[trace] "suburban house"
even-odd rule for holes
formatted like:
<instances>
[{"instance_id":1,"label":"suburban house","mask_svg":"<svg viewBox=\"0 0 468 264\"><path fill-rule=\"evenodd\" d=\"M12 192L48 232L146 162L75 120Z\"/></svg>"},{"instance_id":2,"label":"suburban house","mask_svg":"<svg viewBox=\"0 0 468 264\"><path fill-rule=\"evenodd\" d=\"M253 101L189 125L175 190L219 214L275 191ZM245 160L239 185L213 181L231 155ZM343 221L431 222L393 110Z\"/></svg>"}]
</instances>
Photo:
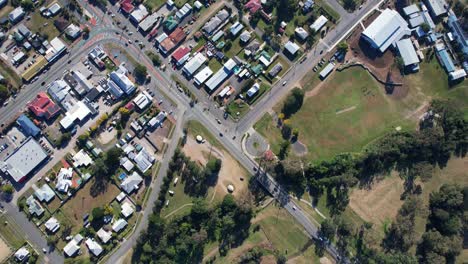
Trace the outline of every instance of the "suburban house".
<instances>
[{"instance_id":1,"label":"suburban house","mask_svg":"<svg viewBox=\"0 0 468 264\"><path fill-rule=\"evenodd\" d=\"M124 179L120 185L121 189L123 189L128 195L136 190L138 190L139 186L143 181L143 179L137 172L133 172L133 173Z\"/></svg>"}]
</instances>

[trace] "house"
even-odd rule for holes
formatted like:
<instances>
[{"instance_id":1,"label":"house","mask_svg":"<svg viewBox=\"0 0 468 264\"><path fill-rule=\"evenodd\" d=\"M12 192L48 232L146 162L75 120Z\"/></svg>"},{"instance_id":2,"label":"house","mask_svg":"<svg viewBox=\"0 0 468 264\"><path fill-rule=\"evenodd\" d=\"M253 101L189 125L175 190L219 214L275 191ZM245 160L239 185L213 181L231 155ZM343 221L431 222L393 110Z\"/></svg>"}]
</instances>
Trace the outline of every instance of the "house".
<instances>
[{"instance_id":1,"label":"house","mask_svg":"<svg viewBox=\"0 0 468 264\"><path fill-rule=\"evenodd\" d=\"M61 168L57 176L56 183L56 189L61 192L66 193L67 193L69 188L72 184L73 172L73 168L71 167L67 168Z\"/></svg>"},{"instance_id":2,"label":"house","mask_svg":"<svg viewBox=\"0 0 468 264\"><path fill-rule=\"evenodd\" d=\"M295 30L296 37L297 35L300 39L304 41L309 35L309 34L305 29L301 27L297 27Z\"/></svg>"},{"instance_id":3,"label":"house","mask_svg":"<svg viewBox=\"0 0 468 264\"><path fill-rule=\"evenodd\" d=\"M112 226L112 230L117 233L124 229L127 225L128 224L126 220L122 219L118 219Z\"/></svg>"},{"instance_id":4,"label":"house","mask_svg":"<svg viewBox=\"0 0 468 264\"><path fill-rule=\"evenodd\" d=\"M60 223L59 222L55 217L51 217L45 224L46 230L52 233L56 233L60 227Z\"/></svg>"},{"instance_id":5,"label":"house","mask_svg":"<svg viewBox=\"0 0 468 264\"><path fill-rule=\"evenodd\" d=\"M120 195L117 195L115 199L120 203L121 202L126 198L126 195L123 191L118 194Z\"/></svg>"},{"instance_id":6,"label":"house","mask_svg":"<svg viewBox=\"0 0 468 264\"><path fill-rule=\"evenodd\" d=\"M240 36L240 39L241 43L246 44L251 38L251 33L247 30L246 30L242 32Z\"/></svg>"},{"instance_id":7,"label":"house","mask_svg":"<svg viewBox=\"0 0 468 264\"><path fill-rule=\"evenodd\" d=\"M20 6L19 6L9 13L8 18L12 24L15 24L22 20L25 14L25 13L22 7Z\"/></svg>"},{"instance_id":8,"label":"house","mask_svg":"<svg viewBox=\"0 0 468 264\"><path fill-rule=\"evenodd\" d=\"M335 66L333 63L329 63L328 65L324 67L322 71L321 71L319 75L322 80L324 80L333 70Z\"/></svg>"},{"instance_id":9,"label":"house","mask_svg":"<svg viewBox=\"0 0 468 264\"><path fill-rule=\"evenodd\" d=\"M178 27L165 39L161 42L160 41L159 47L160 51L164 54L170 53L174 48L184 41L186 37L186 33L184 31L181 27Z\"/></svg>"},{"instance_id":10,"label":"house","mask_svg":"<svg viewBox=\"0 0 468 264\"><path fill-rule=\"evenodd\" d=\"M255 83L247 92L247 96L248 98L252 98L259 90L260 89L260 85L257 83Z\"/></svg>"},{"instance_id":11,"label":"house","mask_svg":"<svg viewBox=\"0 0 468 264\"><path fill-rule=\"evenodd\" d=\"M86 167L93 163L93 161L92 159L84 149L82 149L74 155L73 156L72 158L73 162L73 166L78 168L83 166Z\"/></svg>"},{"instance_id":12,"label":"house","mask_svg":"<svg viewBox=\"0 0 468 264\"><path fill-rule=\"evenodd\" d=\"M0 170L4 173L9 175L14 180L19 183L23 181L33 171L48 158L47 154L38 142L31 137L29 137L9 155L0 162Z\"/></svg>"},{"instance_id":13,"label":"house","mask_svg":"<svg viewBox=\"0 0 468 264\"><path fill-rule=\"evenodd\" d=\"M142 4L141 4L133 10L130 15L130 21L134 22L136 24L140 23L149 13L145 6Z\"/></svg>"},{"instance_id":14,"label":"house","mask_svg":"<svg viewBox=\"0 0 468 264\"><path fill-rule=\"evenodd\" d=\"M260 41L254 40L252 42L251 41L247 47L245 47L245 55L247 56L251 56L249 55L255 56L255 54L259 51L261 46L259 42Z\"/></svg>"},{"instance_id":15,"label":"house","mask_svg":"<svg viewBox=\"0 0 468 264\"><path fill-rule=\"evenodd\" d=\"M27 105L29 110L37 117L46 118L44 119L48 120L56 116L60 111L60 107L53 102L47 95L45 92L42 92L38 93L35 99L34 99Z\"/></svg>"},{"instance_id":16,"label":"house","mask_svg":"<svg viewBox=\"0 0 468 264\"><path fill-rule=\"evenodd\" d=\"M112 233L109 231L107 231L102 228L100 228L97 232L96 234L105 245L112 237Z\"/></svg>"},{"instance_id":17,"label":"house","mask_svg":"<svg viewBox=\"0 0 468 264\"><path fill-rule=\"evenodd\" d=\"M314 1L310 0L306 0L304 3L304 4L302 8L303 12L306 13L310 11L314 4Z\"/></svg>"},{"instance_id":18,"label":"house","mask_svg":"<svg viewBox=\"0 0 468 264\"><path fill-rule=\"evenodd\" d=\"M167 116L167 112L163 111L160 112L148 122L148 125L152 128L154 128L162 125Z\"/></svg>"},{"instance_id":19,"label":"house","mask_svg":"<svg viewBox=\"0 0 468 264\"><path fill-rule=\"evenodd\" d=\"M298 45L293 42L289 41L285 44L284 48L285 50L286 51L291 55L295 56L296 54L299 50L300 49Z\"/></svg>"},{"instance_id":20,"label":"house","mask_svg":"<svg viewBox=\"0 0 468 264\"><path fill-rule=\"evenodd\" d=\"M410 39L402 39L396 43L397 47L397 48L404 63L405 68L406 67L410 67L412 71L416 71L419 70L419 59L415 49Z\"/></svg>"},{"instance_id":21,"label":"house","mask_svg":"<svg viewBox=\"0 0 468 264\"><path fill-rule=\"evenodd\" d=\"M76 234L73 239L65 246L63 250L65 254L67 257L71 257L75 255L80 249L80 243L82 242L83 238L80 234Z\"/></svg>"},{"instance_id":22,"label":"house","mask_svg":"<svg viewBox=\"0 0 468 264\"><path fill-rule=\"evenodd\" d=\"M80 71L72 70L69 74L65 75L65 80L70 86L80 97L80 98L90 91L93 87L94 87L86 77Z\"/></svg>"},{"instance_id":23,"label":"house","mask_svg":"<svg viewBox=\"0 0 468 264\"><path fill-rule=\"evenodd\" d=\"M273 78L277 76L279 72L283 69L283 67L281 63L277 63L269 72L270 73L268 73L271 78Z\"/></svg>"},{"instance_id":24,"label":"house","mask_svg":"<svg viewBox=\"0 0 468 264\"><path fill-rule=\"evenodd\" d=\"M459 69L454 71L453 71L449 73L449 79L452 81L458 80L463 78L467 76L467 74L465 70L463 69Z\"/></svg>"},{"instance_id":25,"label":"house","mask_svg":"<svg viewBox=\"0 0 468 264\"><path fill-rule=\"evenodd\" d=\"M85 242L85 243L89 250L93 255L97 257L98 256L102 253L103 249L100 244L90 238L88 238Z\"/></svg>"},{"instance_id":26,"label":"house","mask_svg":"<svg viewBox=\"0 0 468 264\"><path fill-rule=\"evenodd\" d=\"M199 1L198 0L194 2L194 6L197 10L201 10L201 9L203 6L203 4Z\"/></svg>"},{"instance_id":27,"label":"house","mask_svg":"<svg viewBox=\"0 0 468 264\"><path fill-rule=\"evenodd\" d=\"M425 1L433 17L436 18L442 15L446 15L449 8L449 7L445 0L427 0Z\"/></svg>"},{"instance_id":28,"label":"house","mask_svg":"<svg viewBox=\"0 0 468 264\"><path fill-rule=\"evenodd\" d=\"M321 15L310 25L310 29L311 29L313 33L318 33L321 29L324 25L325 26L328 21L328 20L325 16Z\"/></svg>"},{"instance_id":29,"label":"house","mask_svg":"<svg viewBox=\"0 0 468 264\"><path fill-rule=\"evenodd\" d=\"M155 161L155 157L148 153L145 148L142 148L140 151L133 159L136 165L141 172L144 173L150 169L152 165Z\"/></svg>"},{"instance_id":30,"label":"house","mask_svg":"<svg viewBox=\"0 0 468 264\"><path fill-rule=\"evenodd\" d=\"M185 3L184 6L177 11L175 15L178 20L180 21L184 19L187 15L191 13L192 9L191 5L189 3Z\"/></svg>"},{"instance_id":31,"label":"house","mask_svg":"<svg viewBox=\"0 0 468 264\"><path fill-rule=\"evenodd\" d=\"M61 7L57 2L55 3L48 8L48 13L47 11L48 16L54 16L56 15L60 12L61 8Z\"/></svg>"},{"instance_id":32,"label":"house","mask_svg":"<svg viewBox=\"0 0 468 264\"><path fill-rule=\"evenodd\" d=\"M24 246L22 247L16 251L14 255L17 261L22 262L26 260L29 257L30 253L28 249Z\"/></svg>"},{"instance_id":33,"label":"house","mask_svg":"<svg viewBox=\"0 0 468 264\"><path fill-rule=\"evenodd\" d=\"M44 184L39 188L35 187L35 191L34 194L37 198L39 201L43 202L48 203L55 197L55 193L54 192L49 185L45 184Z\"/></svg>"},{"instance_id":34,"label":"house","mask_svg":"<svg viewBox=\"0 0 468 264\"><path fill-rule=\"evenodd\" d=\"M182 70L188 77L191 77L207 60L203 53L196 53L185 65Z\"/></svg>"},{"instance_id":35,"label":"house","mask_svg":"<svg viewBox=\"0 0 468 264\"><path fill-rule=\"evenodd\" d=\"M226 78L227 78L232 74L234 67L238 65L237 64L233 59L229 59L218 72L215 73L205 84L209 91L209 92L213 92L216 88L224 82Z\"/></svg>"},{"instance_id":36,"label":"house","mask_svg":"<svg viewBox=\"0 0 468 264\"><path fill-rule=\"evenodd\" d=\"M157 12L154 13L148 16L139 23L138 28L143 32L147 32L154 27L154 26L157 22L159 18L159 16Z\"/></svg>"},{"instance_id":37,"label":"house","mask_svg":"<svg viewBox=\"0 0 468 264\"><path fill-rule=\"evenodd\" d=\"M77 38L81 35L81 28L78 26L72 23L65 29L65 33L69 38L73 40Z\"/></svg>"},{"instance_id":38,"label":"house","mask_svg":"<svg viewBox=\"0 0 468 264\"><path fill-rule=\"evenodd\" d=\"M131 216L133 214L134 210L133 206L128 202L124 202L121 206L121 212L124 217L127 218Z\"/></svg>"},{"instance_id":39,"label":"house","mask_svg":"<svg viewBox=\"0 0 468 264\"><path fill-rule=\"evenodd\" d=\"M24 38L28 38L31 34L31 31L23 24L21 24L17 26L17 30Z\"/></svg>"},{"instance_id":40,"label":"house","mask_svg":"<svg viewBox=\"0 0 468 264\"><path fill-rule=\"evenodd\" d=\"M142 110L151 105L153 97L145 91L141 91L133 100L133 103L136 105L139 110Z\"/></svg>"},{"instance_id":41,"label":"house","mask_svg":"<svg viewBox=\"0 0 468 264\"><path fill-rule=\"evenodd\" d=\"M133 4L131 3L134 1L130 0L122 0L120 3L120 9L126 13L126 14L130 14L135 8Z\"/></svg>"},{"instance_id":42,"label":"house","mask_svg":"<svg viewBox=\"0 0 468 264\"><path fill-rule=\"evenodd\" d=\"M249 9L248 10L250 14L255 14L257 12L262 9L261 0L249 0L244 6L245 9Z\"/></svg>"},{"instance_id":43,"label":"house","mask_svg":"<svg viewBox=\"0 0 468 264\"><path fill-rule=\"evenodd\" d=\"M417 5L418 4L414 4L407 6L403 8L403 13L404 11L405 16L410 17L415 14L418 14L420 11Z\"/></svg>"},{"instance_id":44,"label":"house","mask_svg":"<svg viewBox=\"0 0 468 264\"><path fill-rule=\"evenodd\" d=\"M233 37L237 36L241 31L244 27L244 25L238 21L234 23L230 28L230 32Z\"/></svg>"},{"instance_id":45,"label":"house","mask_svg":"<svg viewBox=\"0 0 468 264\"><path fill-rule=\"evenodd\" d=\"M67 47L64 42L57 37L50 41L48 48L45 52L45 54L44 56L49 63L53 62L54 61L60 57L66 50L66 46ZM47 45L43 45L46 47L47 47Z\"/></svg>"},{"instance_id":46,"label":"house","mask_svg":"<svg viewBox=\"0 0 468 264\"><path fill-rule=\"evenodd\" d=\"M28 211L30 215L40 217L44 212L44 210L40 203L32 196L34 195L31 195L27 198L26 203L28 206Z\"/></svg>"},{"instance_id":47,"label":"house","mask_svg":"<svg viewBox=\"0 0 468 264\"><path fill-rule=\"evenodd\" d=\"M128 194L129 194L137 190L138 190L139 186L143 181L143 178L136 172L134 172L123 180L119 187L123 190Z\"/></svg>"},{"instance_id":48,"label":"house","mask_svg":"<svg viewBox=\"0 0 468 264\"><path fill-rule=\"evenodd\" d=\"M171 57L174 62L176 62L176 65L179 66L183 65L187 60L189 58L191 49L188 47L181 46L173 53Z\"/></svg>"},{"instance_id":49,"label":"house","mask_svg":"<svg viewBox=\"0 0 468 264\"><path fill-rule=\"evenodd\" d=\"M41 132L41 130L24 114L22 114L16 121L17 124L22 132L28 137L32 136L33 137L37 137Z\"/></svg>"},{"instance_id":50,"label":"house","mask_svg":"<svg viewBox=\"0 0 468 264\"><path fill-rule=\"evenodd\" d=\"M11 61L13 65L17 65L23 62L27 57L27 55L23 52L22 51L18 52L15 56L14 55Z\"/></svg>"},{"instance_id":51,"label":"house","mask_svg":"<svg viewBox=\"0 0 468 264\"><path fill-rule=\"evenodd\" d=\"M362 36L372 47L378 50L382 53L386 51L389 46L395 43L403 37L403 36L412 34L410 30L409 30L407 22L403 19L397 11L393 10L387 8L363 31Z\"/></svg>"},{"instance_id":52,"label":"house","mask_svg":"<svg viewBox=\"0 0 468 264\"><path fill-rule=\"evenodd\" d=\"M132 161L127 157L122 157L120 160L120 165L128 172L130 172L134 167L134 165Z\"/></svg>"},{"instance_id":53,"label":"house","mask_svg":"<svg viewBox=\"0 0 468 264\"><path fill-rule=\"evenodd\" d=\"M199 86L203 84L213 73L213 71L208 67L210 66L207 66L200 71L194 76L194 83Z\"/></svg>"},{"instance_id":54,"label":"house","mask_svg":"<svg viewBox=\"0 0 468 264\"><path fill-rule=\"evenodd\" d=\"M221 24L229 18L229 14L227 10L223 9L222 9L205 24L202 29L206 34L211 35L212 35Z\"/></svg>"}]
</instances>

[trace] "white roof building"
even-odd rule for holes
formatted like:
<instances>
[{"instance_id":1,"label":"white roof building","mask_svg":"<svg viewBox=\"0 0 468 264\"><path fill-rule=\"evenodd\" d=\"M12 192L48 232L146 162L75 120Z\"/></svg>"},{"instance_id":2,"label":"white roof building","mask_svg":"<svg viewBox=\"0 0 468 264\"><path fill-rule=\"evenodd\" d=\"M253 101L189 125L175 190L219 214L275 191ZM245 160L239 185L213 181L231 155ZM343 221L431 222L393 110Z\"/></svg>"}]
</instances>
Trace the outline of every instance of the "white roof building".
<instances>
[{"instance_id":1,"label":"white roof building","mask_svg":"<svg viewBox=\"0 0 468 264\"><path fill-rule=\"evenodd\" d=\"M25 13L22 7L20 6L19 6L9 13L8 17L11 23L13 23L13 24L18 22L24 17Z\"/></svg>"},{"instance_id":2,"label":"white roof building","mask_svg":"<svg viewBox=\"0 0 468 264\"><path fill-rule=\"evenodd\" d=\"M27 175L33 171L37 166L47 159L47 154L38 142L31 137L29 137L18 147L9 155L2 161L0 161L0 171L9 175L17 182L23 181Z\"/></svg>"},{"instance_id":3,"label":"white roof building","mask_svg":"<svg viewBox=\"0 0 468 264\"><path fill-rule=\"evenodd\" d=\"M222 83L223 83L226 78L231 74L233 69L237 64L233 59L229 59L218 72L215 73L205 84L211 93L212 92Z\"/></svg>"},{"instance_id":4,"label":"white roof building","mask_svg":"<svg viewBox=\"0 0 468 264\"><path fill-rule=\"evenodd\" d=\"M261 86L257 83L255 83L247 92L247 97L251 98L253 96L259 91L260 87Z\"/></svg>"},{"instance_id":5,"label":"white roof building","mask_svg":"<svg viewBox=\"0 0 468 264\"><path fill-rule=\"evenodd\" d=\"M289 41L285 44L285 50L287 50L291 55L295 55L300 48L298 45L293 42Z\"/></svg>"},{"instance_id":6,"label":"white roof building","mask_svg":"<svg viewBox=\"0 0 468 264\"><path fill-rule=\"evenodd\" d=\"M237 36L244 27L244 25L238 21L234 23L230 28L230 32L232 35L233 36Z\"/></svg>"},{"instance_id":7,"label":"white roof building","mask_svg":"<svg viewBox=\"0 0 468 264\"><path fill-rule=\"evenodd\" d=\"M143 110L144 109L151 104L152 100L152 96L145 91L142 92L141 92L133 99L133 103L136 105L139 110Z\"/></svg>"},{"instance_id":8,"label":"white roof building","mask_svg":"<svg viewBox=\"0 0 468 264\"><path fill-rule=\"evenodd\" d=\"M148 16L140 22L138 26L142 31L146 32L150 30L155 24L158 20L159 15L158 14L157 12L154 13Z\"/></svg>"},{"instance_id":9,"label":"white roof building","mask_svg":"<svg viewBox=\"0 0 468 264\"><path fill-rule=\"evenodd\" d=\"M56 37L49 42L50 46L51 47L47 49L45 56L48 62L51 62L58 58L66 49L67 46L66 46L64 42L59 39L60 38Z\"/></svg>"},{"instance_id":10,"label":"white roof building","mask_svg":"<svg viewBox=\"0 0 468 264\"><path fill-rule=\"evenodd\" d=\"M48 85L47 90L47 91L56 102L59 103L64 99L71 89L71 87L63 80L59 79L59 80L54 81Z\"/></svg>"},{"instance_id":11,"label":"white roof building","mask_svg":"<svg viewBox=\"0 0 468 264\"><path fill-rule=\"evenodd\" d=\"M160 112L156 115L158 116L153 117L148 123L150 127L155 128L153 127L159 126L163 123L167 116L167 112L163 111Z\"/></svg>"},{"instance_id":12,"label":"white roof building","mask_svg":"<svg viewBox=\"0 0 468 264\"><path fill-rule=\"evenodd\" d=\"M58 232L56 231L60 228L60 224L59 222L56 218L52 217L44 224L46 228L49 232L53 233Z\"/></svg>"},{"instance_id":13,"label":"white roof building","mask_svg":"<svg viewBox=\"0 0 468 264\"><path fill-rule=\"evenodd\" d=\"M26 203L28 206L28 210L30 215L35 215L39 217L44 213L44 210L40 203L31 195L27 198Z\"/></svg>"},{"instance_id":14,"label":"white roof building","mask_svg":"<svg viewBox=\"0 0 468 264\"><path fill-rule=\"evenodd\" d=\"M123 191L119 193L120 194L116 196L116 200L120 203L124 198L125 200L126 195Z\"/></svg>"},{"instance_id":15,"label":"white roof building","mask_svg":"<svg viewBox=\"0 0 468 264\"><path fill-rule=\"evenodd\" d=\"M302 40L305 40L309 35L309 34L305 29L301 27L297 27L295 30L295 34Z\"/></svg>"},{"instance_id":16,"label":"white roof building","mask_svg":"<svg viewBox=\"0 0 468 264\"><path fill-rule=\"evenodd\" d=\"M44 184L39 188L35 187L35 185L33 185L33 188L35 188L35 192L34 193L38 200L42 202L48 203L49 202L55 197L55 193L54 192L50 186L46 184Z\"/></svg>"},{"instance_id":17,"label":"white roof building","mask_svg":"<svg viewBox=\"0 0 468 264\"><path fill-rule=\"evenodd\" d=\"M130 20L131 18L134 22L139 23L146 17L149 13L146 8L143 4L140 4L140 5L136 7L132 13L130 15Z\"/></svg>"},{"instance_id":18,"label":"white roof building","mask_svg":"<svg viewBox=\"0 0 468 264\"><path fill-rule=\"evenodd\" d=\"M103 249L100 244L93 240L89 238L85 241L85 243L89 250L93 255L98 256L102 253Z\"/></svg>"},{"instance_id":19,"label":"white roof building","mask_svg":"<svg viewBox=\"0 0 468 264\"><path fill-rule=\"evenodd\" d=\"M73 39L75 39L80 36L81 32L81 31L80 27L74 24L70 24L65 30L66 35L70 38Z\"/></svg>"},{"instance_id":20,"label":"white roof building","mask_svg":"<svg viewBox=\"0 0 468 264\"><path fill-rule=\"evenodd\" d=\"M185 64L183 68L183 72L188 76L190 77L191 76L207 61L207 58L202 54L204 53L197 53L196 55Z\"/></svg>"},{"instance_id":21,"label":"white roof building","mask_svg":"<svg viewBox=\"0 0 468 264\"><path fill-rule=\"evenodd\" d=\"M429 8L433 16L437 17L441 15L446 14L449 7L445 1L446 0L426 0L427 5Z\"/></svg>"},{"instance_id":22,"label":"white roof building","mask_svg":"<svg viewBox=\"0 0 468 264\"><path fill-rule=\"evenodd\" d=\"M406 16L410 16L411 15L419 12L420 11L417 5L416 4L412 4L412 5L407 6L403 8L403 11Z\"/></svg>"},{"instance_id":23,"label":"white roof building","mask_svg":"<svg viewBox=\"0 0 468 264\"><path fill-rule=\"evenodd\" d=\"M310 29L314 31L312 32L319 32L322 27L328 22L328 19L324 16L322 15L316 19L313 23L314 24L310 25Z\"/></svg>"},{"instance_id":24,"label":"white roof building","mask_svg":"<svg viewBox=\"0 0 468 264\"><path fill-rule=\"evenodd\" d=\"M126 220L122 219L118 219L112 226L112 230L117 233L124 229L127 225L128 224Z\"/></svg>"},{"instance_id":25,"label":"white roof building","mask_svg":"<svg viewBox=\"0 0 468 264\"><path fill-rule=\"evenodd\" d=\"M333 70L335 66L333 63L329 63L328 65L324 67L322 71L321 71L319 75L322 80L326 78Z\"/></svg>"},{"instance_id":26,"label":"white roof building","mask_svg":"<svg viewBox=\"0 0 468 264\"><path fill-rule=\"evenodd\" d=\"M396 43L397 47L402 58L405 66L409 66L412 65L417 64L420 62L415 49L410 39L402 39Z\"/></svg>"},{"instance_id":27,"label":"white roof building","mask_svg":"<svg viewBox=\"0 0 468 264\"><path fill-rule=\"evenodd\" d=\"M107 231L102 228L100 228L96 234L105 245L112 237L112 233L109 231Z\"/></svg>"},{"instance_id":28,"label":"white roof building","mask_svg":"<svg viewBox=\"0 0 468 264\"><path fill-rule=\"evenodd\" d=\"M120 161L120 165L128 172L129 172L133 169L135 165L133 163L130 159L127 158L129 157L122 157Z\"/></svg>"},{"instance_id":29,"label":"white roof building","mask_svg":"<svg viewBox=\"0 0 468 264\"><path fill-rule=\"evenodd\" d=\"M390 45L396 42L406 35L410 35L411 31L409 30L407 22L401 17L397 11L389 9L385 9L363 32L362 35L373 47L377 49L381 52L385 52Z\"/></svg>"},{"instance_id":30,"label":"white roof building","mask_svg":"<svg viewBox=\"0 0 468 264\"><path fill-rule=\"evenodd\" d=\"M155 157L150 154L145 148L142 148L140 152L134 157L134 161L139 170L144 173L150 169L152 165L155 161Z\"/></svg>"},{"instance_id":31,"label":"white roof building","mask_svg":"<svg viewBox=\"0 0 468 264\"><path fill-rule=\"evenodd\" d=\"M466 71L463 69L460 69L453 71L449 73L449 77L452 81L460 79L466 77L467 75Z\"/></svg>"},{"instance_id":32,"label":"white roof building","mask_svg":"<svg viewBox=\"0 0 468 264\"><path fill-rule=\"evenodd\" d=\"M70 168L61 168L57 176L56 189L61 192L66 193L67 193L69 188L72 184L73 171L72 167L68 167Z\"/></svg>"},{"instance_id":33,"label":"white roof building","mask_svg":"<svg viewBox=\"0 0 468 264\"><path fill-rule=\"evenodd\" d=\"M140 184L142 183L143 179L137 172L133 172L133 173L124 179L120 185L121 189L122 189L128 194L129 194L138 189Z\"/></svg>"},{"instance_id":34,"label":"white roof building","mask_svg":"<svg viewBox=\"0 0 468 264\"><path fill-rule=\"evenodd\" d=\"M91 110L87 107L85 103L81 101L80 101L73 105L72 107L67 113L66 111L65 117L60 121L60 125L66 130L68 129L77 121L81 122L91 114Z\"/></svg>"},{"instance_id":35,"label":"white roof building","mask_svg":"<svg viewBox=\"0 0 468 264\"><path fill-rule=\"evenodd\" d=\"M22 247L16 251L15 254L14 253L16 259L21 262L26 259L29 255L30 253L26 247Z\"/></svg>"},{"instance_id":36,"label":"white roof building","mask_svg":"<svg viewBox=\"0 0 468 264\"><path fill-rule=\"evenodd\" d=\"M80 167L82 166L86 167L93 163L93 161L92 159L84 149L82 149L72 157L73 161L73 165L76 167Z\"/></svg>"},{"instance_id":37,"label":"white roof building","mask_svg":"<svg viewBox=\"0 0 468 264\"><path fill-rule=\"evenodd\" d=\"M80 249L79 242L78 244L75 240L71 240L63 249L64 252L67 257L71 257L75 255Z\"/></svg>"},{"instance_id":38,"label":"white roof building","mask_svg":"<svg viewBox=\"0 0 468 264\"><path fill-rule=\"evenodd\" d=\"M121 212L124 217L127 218L131 216L133 214L134 210L133 206L128 202L124 202L121 206Z\"/></svg>"},{"instance_id":39,"label":"white roof building","mask_svg":"<svg viewBox=\"0 0 468 264\"><path fill-rule=\"evenodd\" d=\"M200 85L202 85L213 73L213 71L208 67L210 66L207 66L200 71L194 76L194 80L195 84Z\"/></svg>"}]
</instances>

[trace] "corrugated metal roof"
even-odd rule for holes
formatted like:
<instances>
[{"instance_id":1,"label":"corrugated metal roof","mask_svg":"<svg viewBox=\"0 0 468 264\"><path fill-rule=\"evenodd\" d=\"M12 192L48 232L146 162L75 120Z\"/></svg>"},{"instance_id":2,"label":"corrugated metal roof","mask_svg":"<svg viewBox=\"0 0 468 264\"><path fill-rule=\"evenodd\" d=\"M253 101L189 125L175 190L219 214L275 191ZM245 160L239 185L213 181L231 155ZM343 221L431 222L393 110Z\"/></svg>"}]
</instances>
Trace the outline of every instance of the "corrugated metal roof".
<instances>
[{"instance_id":1,"label":"corrugated metal roof","mask_svg":"<svg viewBox=\"0 0 468 264\"><path fill-rule=\"evenodd\" d=\"M410 39L402 39L396 43L400 54L404 62L405 66L411 65L414 64L419 63L419 59Z\"/></svg>"}]
</instances>

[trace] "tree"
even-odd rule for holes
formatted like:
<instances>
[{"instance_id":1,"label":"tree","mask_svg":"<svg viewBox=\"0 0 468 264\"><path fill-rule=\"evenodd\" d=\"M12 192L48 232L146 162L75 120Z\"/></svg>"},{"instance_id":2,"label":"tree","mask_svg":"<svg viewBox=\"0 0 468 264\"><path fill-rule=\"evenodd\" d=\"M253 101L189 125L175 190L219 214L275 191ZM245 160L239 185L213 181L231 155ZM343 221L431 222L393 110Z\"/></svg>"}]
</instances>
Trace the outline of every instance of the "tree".
<instances>
[{"instance_id":1,"label":"tree","mask_svg":"<svg viewBox=\"0 0 468 264\"><path fill-rule=\"evenodd\" d=\"M1 84L0 85L0 101L6 100L9 96L9 91L7 87L5 85Z\"/></svg>"},{"instance_id":2,"label":"tree","mask_svg":"<svg viewBox=\"0 0 468 264\"><path fill-rule=\"evenodd\" d=\"M283 125L281 129L281 131L283 138L283 139L288 140L290 139L292 131L292 127L288 124L287 123L283 124Z\"/></svg>"},{"instance_id":3,"label":"tree","mask_svg":"<svg viewBox=\"0 0 468 264\"><path fill-rule=\"evenodd\" d=\"M280 148L279 152L278 157L280 160L284 160L288 155L289 148L290 146L290 142L286 140L280 144Z\"/></svg>"},{"instance_id":4,"label":"tree","mask_svg":"<svg viewBox=\"0 0 468 264\"><path fill-rule=\"evenodd\" d=\"M58 237L57 237L53 235L49 235L48 237L47 235L47 245L53 248L55 248L56 245L58 241Z\"/></svg>"},{"instance_id":5,"label":"tree","mask_svg":"<svg viewBox=\"0 0 468 264\"><path fill-rule=\"evenodd\" d=\"M3 192L8 195L9 195L13 194L14 190L13 186L9 184L6 184L2 186L2 192Z\"/></svg>"},{"instance_id":6,"label":"tree","mask_svg":"<svg viewBox=\"0 0 468 264\"><path fill-rule=\"evenodd\" d=\"M104 209L100 207L94 207L92 211L92 221L97 223L101 221L102 221L103 217L104 217L105 213Z\"/></svg>"},{"instance_id":7,"label":"tree","mask_svg":"<svg viewBox=\"0 0 468 264\"><path fill-rule=\"evenodd\" d=\"M340 52L346 53L348 50L348 44L346 42L343 42L339 43L337 47Z\"/></svg>"},{"instance_id":8,"label":"tree","mask_svg":"<svg viewBox=\"0 0 468 264\"><path fill-rule=\"evenodd\" d=\"M147 69L144 65L140 64L139 64L135 67L134 71L135 77L141 80L145 80L147 75Z\"/></svg>"},{"instance_id":9,"label":"tree","mask_svg":"<svg viewBox=\"0 0 468 264\"><path fill-rule=\"evenodd\" d=\"M83 29L83 34L87 36L88 34L89 36L90 30L88 26L85 26Z\"/></svg>"},{"instance_id":10,"label":"tree","mask_svg":"<svg viewBox=\"0 0 468 264\"><path fill-rule=\"evenodd\" d=\"M227 40L225 44L224 49L226 51L230 50L232 46L232 42L229 40Z\"/></svg>"},{"instance_id":11,"label":"tree","mask_svg":"<svg viewBox=\"0 0 468 264\"><path fill-rule=\"evenodd\" d=\"M26 11L32 11L34 9L34 5L32 1L30 0L22 0L21 3L21 7Z\"/></svg>"},{"instance_id":12,"label":"tree","mask_svg":"<svg viewBox=\"0 0 468 264\"><path fill-rule=\"evenodd\" d=\"M319 236L325 240L332 242L333 240L335 236L336 227L334 223L329 219L325 219L322 223L319 230Z\"/></svg>"},{"instance_id":13,"label":"tree","mask_svg":"<svg viewBox=\"0 0 468 264\"><path fill-rule=\"evenodd\" d=\"M158 54L152 53L151 52L151 57L150 55L153 65L158 67L160 66L162 62L161 59Z\"/></svg>"},{"instance_id":14,"label":"tree","mask_svg":"<svg viewBox=\"0 0 468 264\"><path fill-rule=\"evenodd\" d=\"M297 112L301 107L303 103L304 97L305 95L303 90L297 87L290 92L283 105L282 112L286 115L284 116L288 117Z\"/></svg>"},{"instance_id":15,"label":"tree","mask_svg":"<svg viewBox=\"0 0 468 264\"><path fill-rule=\"evenodd\" d=\"M355 10L356 8L356 4L355 0L344 0L343 3L345 9L350 10Z\"/></svg>"},{"instance_id":16,"label":"tree","mask_svg":"<svg viewBox=\"0 0 468 264\"><path fill-rule=\"evenodd\" d=\"M109 171L114 172L120 165L120 158L123 152L122 149L116 147L112 147L111 149L106 152L105 161L104 161L109 170Z\"/></svg>"},{"instance_id":17,"label":"tree","mask_svg":"<svg viewBox=\"0 0 468 264\"><path fill-rule=\"evenodd\" d=\"M422 24L421 25L421 29L426 33L428 33L431 29L428 23L424 23Z\"/></svg>"}]
</instances>

